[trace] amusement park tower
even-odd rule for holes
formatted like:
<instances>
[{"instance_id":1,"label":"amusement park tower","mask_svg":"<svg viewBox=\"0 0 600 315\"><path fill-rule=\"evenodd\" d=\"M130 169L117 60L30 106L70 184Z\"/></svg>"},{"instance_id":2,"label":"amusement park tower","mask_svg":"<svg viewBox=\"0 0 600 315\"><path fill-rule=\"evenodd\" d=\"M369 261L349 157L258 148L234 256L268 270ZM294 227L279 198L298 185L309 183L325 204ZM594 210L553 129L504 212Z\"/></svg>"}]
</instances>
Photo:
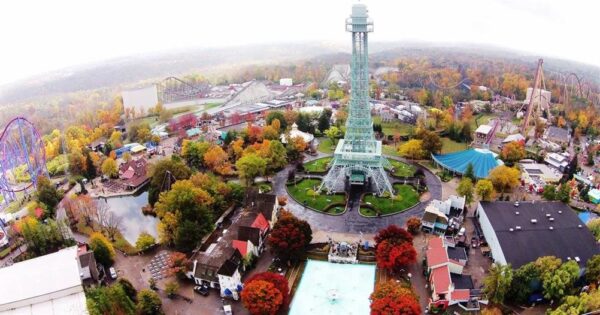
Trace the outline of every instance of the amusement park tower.
<instances>
[{"instance_id":1,"label":"amusement park tower","mask_svg":"<svg viewBox=\"0 0 600 315\"><path fill-rule=\"evenodd\" d=\"M352 37L351 86L351 95L345 136L337 145L330 170L321 185L320 190L324 189L328 192L344 191L351 185L361 185L381 195L386 191L393 195L393 190L384 168L390 164L382 155L382 142L375 140L369 100L368 44L368 33L373 31L373 21L369 19L366 6L362 4L355 4L352 8L352 14L346 21L346 31L350 32Z\"/></svg>"}]
</instances>

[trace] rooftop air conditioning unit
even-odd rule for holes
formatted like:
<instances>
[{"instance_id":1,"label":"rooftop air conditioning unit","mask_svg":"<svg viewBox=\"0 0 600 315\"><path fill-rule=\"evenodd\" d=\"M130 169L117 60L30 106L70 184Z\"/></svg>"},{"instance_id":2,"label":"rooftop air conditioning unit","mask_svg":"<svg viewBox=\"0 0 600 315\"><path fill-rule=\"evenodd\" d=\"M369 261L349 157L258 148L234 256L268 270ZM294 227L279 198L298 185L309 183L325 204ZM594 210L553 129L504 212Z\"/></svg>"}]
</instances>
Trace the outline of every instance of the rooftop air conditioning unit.
<instances>
[{"instance_id":1,"label":"rooftop air conditioning unit","mask_svg":"<svg viewBox=\"0 0 600 315\"><path fill-rule=\"evenodd\" d=\"M509 231L512 232L515 230L513 228L509 228Z\"/></svg>"},{"instance_id":2,"label":"rooftop air conditioning unit","mask_svg":"<svg viewBox=\"0 0 600 315\"><path fill-rule=\"evenodd\" d=\"M554 229L551 225L549 228L549 230L553 230Z\"/></svg>"},{"instance_id":3,"label":"rooftop air conditioning unit","mask_svg":"<svg viewBox=\"0 0 600 315\"><path fill-rule=\"evenodd\" d=\"M577 256L574 258L576 262L580 262L580 258Z\"/></svg>"},{"instance_id":4,"label":"rooftop air conditioning unit","mask_svg":"<svg viewBox=\"0 0 600 315\"><path fill-rule=\"evenodd\" d=\"M515 207L519 207L519 203L517 200L514 204Z\"/></svg>"},{"instance_id":5,"label":"rooftop air conditioning unit","mask_svg":"<svg viewBox=\"0 0 600 315\"><path fill-rule=\"evenodd\" d=\"M578 224L578 228L581 228L584 227L580 224L579 226Z\"/></svg>"},{"instance_id":6,"label":"rooftop air conditioning unit","mask_svg":"<svg viewBox=\"0 0 600 315\"><path fill-rule=\"evenodd\" d=\"M546 213L546 217L550 217L552 215L548 213L547 215Z\"/></svg>"},{"instance_id":7,"label":"rooftop air conditioning unit","mask_svg":"<svg viewBox=\"0 0 600 315\"><path fill-rule=\"evenodd\" d=\"M516 230L521 230L521 226L516 226Z\"/></svg>"},{"instance_id":8,"label":"rooftop air conditioning unit","mask_svg":"<svg viewBox=\"0 0 600 315\"><path fill-rule=\"evenodd\" d=\"M562 210L559 210L558 213L561 214L562 214Z\"/></svg>"},{"instance_id":9,"label":"rooftop air conditioning unit","mask_svg":"<svg viewBox=\"0 0 600 315\"><path fill-rule=\"evenodd\" d=\"M553 222L555 220L553 219L555 218L551 217L550 216L549 221Z\"/></svg>"},{"instance_id":10,"label":"rooftop air conditioning unit","mask_svg":"<svg viewBox=\"0 0 600 315\"><path fill-rule=\"evenodd\" d=\"M537 223L537 219L531 219L531 223L534 224L536 224Z\"/></svg>"},{"instance_id":11,"label":"rooftop air conditioning unit","mask_svg":"<svg viewBox=\"0 0 600 315\"><path fill-rule=\"evenodd\" d=\"M516 210L515 215L519 215L519 212L517 211Z\"/></svg>"}]
</instances>

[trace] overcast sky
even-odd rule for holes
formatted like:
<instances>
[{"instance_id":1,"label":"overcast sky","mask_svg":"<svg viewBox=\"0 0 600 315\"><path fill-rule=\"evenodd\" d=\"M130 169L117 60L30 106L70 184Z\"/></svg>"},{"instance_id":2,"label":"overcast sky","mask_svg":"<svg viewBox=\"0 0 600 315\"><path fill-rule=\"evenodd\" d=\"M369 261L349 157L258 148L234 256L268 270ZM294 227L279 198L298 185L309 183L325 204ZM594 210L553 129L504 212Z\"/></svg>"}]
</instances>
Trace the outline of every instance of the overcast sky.
<instances>
[{"instance_id":1,"label":"overcast sky","mask_svg":"<svg viewBox=\"0 0 600 315\"><path fill-rule=\"evenodd\" d=\"M191 47L220 46L259 43L304 41L311 40L339 42L350 39L344 31L344 19L350 14L351 0L243 0L183 1L179 0L155 1L104 0L100 1L62 0L41 1L23 0L9 0L0 2L0 85L48 71L123 56ZM598 13L600 9L600 1L586 0L547 1L531 0L438 0L364 1L375 24L375 31L370 41L412 40L434 42L467 42L487 44L600 65L600 47Z\"/></svg>"}]
</instances>

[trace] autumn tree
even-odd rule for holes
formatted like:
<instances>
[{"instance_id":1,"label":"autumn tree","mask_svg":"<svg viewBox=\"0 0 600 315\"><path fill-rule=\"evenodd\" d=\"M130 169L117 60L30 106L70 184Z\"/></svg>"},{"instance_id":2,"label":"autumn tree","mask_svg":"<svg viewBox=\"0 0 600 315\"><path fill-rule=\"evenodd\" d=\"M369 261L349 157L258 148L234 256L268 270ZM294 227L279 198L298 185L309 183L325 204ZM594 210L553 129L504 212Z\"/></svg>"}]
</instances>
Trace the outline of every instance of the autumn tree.
<instances>
[{"instance_id":1,"label":"autumn tree","mask_svg":"<svg viewBox=\"0 0 600 315\"><path fill-rule=\"evenodd\" d=\"M35 256L45 255L46 254L54 251L72 242L72 241L64 237L63 231L67 228L64 227L62 222L58 222L51 219L46 219L45 224L31 217L25 217L16 224L15 229L23 238L29 252Z\"/></svg>"},{"instance_id":2,"label":"autumn tree","mask_svg":"<svg viewBox=\"0 0 600 315\"><path fill-rule=\"evenodd\" d=\"M232 167L228 160L228 155L221 147L217 145L213 145L204 155L203 160L204 158L204 164L209 168L215 172L222 175L228 175L232 173Z\"/></svg>"},{"instance_id":3,"label":"autumn tree","mask_svg":"<svg viewBox=\"0 0 600 315\"><path fill-rule=\"evenodd\" d=\"M476 193L480 198L480 200L485 201L489 201L492 197L493 199L494 191L494 187L491 181L487 179L482 179L477 181L475 188Z\"/></svg>"},{"instance_id":4,"label":"autumn tree","mask_svg":"<svg viewBox=\"0 0 600 315\"><path fill-rule=\"evenodd\" d=\"M274 226L272 231L269 236L268 242L272 251L273 252L284 261L295 260L301 257L305 250L312 240L312 230L310 226L306 221L298 219L294 215L287 211L281 209L279 218Z\"/></svg>"},{"instance_id":5,"label":"autumn tree","mask_svg":"<svg viewBox=\"0 0 600 315\"><path fill-rule=\"evenodd\" d=\"M154 207L160 220L159 225L159 231L161 238L161 242L167 244L174 244L177 249L187 252L193 250L204 235L209 232L212 227L213 217L212 206L214 199L203 189L195 186L191 180L183 180L175 182L170 191L160 194L159 200Z\"/></svg>"},{"instance_id":6,"label":"autumn tree","mask_svg":"<svg viewBox=\"0 0 600 315\"><path fill-rule=\"evenodd\" d=\"M253 281L257 280L261 280L269 282L273 284L282 294L282 306L286 306L289 302L289 291L288 280L283 276L277 273L269 272L261 272L263 273L258 273L254 275L247 279L245 283L247 284Z\"/></svg>"},{"instance_id":7,"label":"autumn tree","mask_svg":"<svg viewBox=\"0 0 600 315\"><path fill-rule=\"evenodd\" d=\"M204 164L204 156L209 149L211 148L211 144L207 142L200 142L184 140L181 153L188 166L196 170L201 169Z\"/></svg>"},{"instance_id":8,"label":"autumn tree","mask_svg":"<svg viewBox=\"0 0 600 315\"><path fill-rule=\"evenodd\" d=\"M413 238L411 234L405 230L395 225L391 225L386 228L379 231L375 237L376 247L376 258L378 267L387 269L393 271L412 263L416 262L417 254L412 244Z\"/></svg>"},{"instance_id":9,"label":"autumn tree","mask_svg":"<svg viewBox=\"0 0 600 315\"><path fill-rule=\"evenodd\" d=\"M459 196L464 196L465 198L466 204L469 205L473 200L473 184L470 178L463 177L459 183L459 184L456 190Z\"/></svg>"},{"instance_id":10,"label":"autumn tree","mask_svg":"<svg viewBox=\"0 0 600 315\"><path fill-rule=\"evenodd\" d=\"M588 259L587 263L586 264L585 277L589 284L590 283L597 283L600 279L600 255L595 255L591 257L593 258Z\"/></svg>"},{"instance_id":11,"label":"autumn tree","mask_svg":"<svg viewBox=\"0 0 600 315\"><path fill-rule=\"evenodd\" d=\"M331 127L324 131L325 134L329 139L331 141L332 145L335 145L336 144L336 140L341 136L341 132L339 128L335 126L331 126Z\"/></svg>"},{"instance_id":12,"label":"autumn tree","mask_svg":"<svg viewBox=\"0 0 600 315\"><path fill-rule=\"evenodd\" d=\"M371 305L371 314L374 315L400 314L413 315L421 315L421 309L417 297L411 289L403 286L397 282L391 280L389 281L381 282L376 285L374 292L370 295Z\"/></svg>"},{"instance_id":13,"label":"autumn tree","mask_svg":"<svg viewBox=\"0 0 600 315\"><path fill-rule=\"evenodd\" d=\"M495 189L503 193L508 190L509 191L513 189L519 185L520 181L520 172L518 169L510 167L504 165L500 165L495 168L489 172L488 178L492 183Z\"/></svg>"},{"instance_id":14,"label":"autumn tree","mask_svg":"<svg viewBox=\"0 0 600 315\"><path fill-rule=\"evenodd\" d=\"M263 280L255 280L246 284L243 291L241 293L242 302L245 308L253 315L275 315L278 311L283 303L283 294L277 289L273 283Z\"/></svg>"},{"instance_id":15,"label":"autumn tree","mask_svg":"<svg viewBox=\"0 0 600 315\"><path fill-rule=\"evenodd\" d=\"M259 176L264 175L266 170L267 164L266 160L255 154L249 154L245 155L236 162L236 167L238 171L240 178L245 182L246 186L250 186L253 182L256 177Z\"/></svg>"},{"instance_id":16,"label":"autumn tree","mask_svg":"<svg viewBox=\"0 0 600 315\"><path fill-rule=\"evenodd\" d=\"M136 241L135 246L139 251L143 251L155 245L156 241L154 237L148 233L146 232L141 232Z\"/></svg>"},{"instance_id":17,"label":"autumn tree","mask_svg":"<svg viewBox=\"0 0 600 315\"><path fill-rule=\"evenodd\" d=\"M273 121L277 120L280 126L280 127L275 131L280 132L287 129L288 124L292 124L295 119L293 119L291 123L287 120L284 112L278 111L269 111L266 117L266 121L267 125L273 125Z\"/></svg>"},{"instance_id":18,"label":"autumn tree","mask_svg":"<svg viewBox=\"0 0 600 315\"><path fill-rule=\"evenodd\" d=\"M400 155L409 159L421 159L425 157L427 153L423 148L423 140L412 139L407 142L401 145L399 149L399 153Z\"/></svg>"},{"instance_id":19,"label":"autumn tree","mask_svg":"<svg viewBox=\"0 0 600 315\"><path fill-rule=\"evenodd\" d=\"M525 158L526 154L525 153L524 145L522 142L514 141L505 145L502 149L501 155L501 159L509 166L513 165L517 162Z\"/></svg>"},{"instance_id":20,"label":"autumn tree","mask_svg":"<svg viewBox=\"0 0 600 315\"><path fill-rule=\"evenodd\" d=\"M542 279L542 283L544 292L544 298L552 300L559 300L571 293L575 281L579 276L579 266L573 259L564 263L557 269L554 272L545 274Z\"/></svg>"},{"instance_id":21,"label":"autumn tree","mask_svg":"<svg viewBox=\"0 0 600 315\"><path fill-rule=\"evenodd\" d=\"M289 139L288 140L286 146L287 154L289 161L292 162L300 161L302 159L302 155L305 150L306 150L307 146L307 144L302 137L293 137Z\"/></svg>"},{"instance_id":22,"label":"autumn tree","mask_svg":"<svg viewBox=\"0 0 600 315\"><path fill-rule=\"evenodd\" d=\"M102 164L101 169L102 173L106 176L112 178L116 178L118 174L118 169L117 164L115 160L109 157L107 158L106 158Z\"/></svg>"},{"instance_id":23,"label":"autumn tree","mask_svg":"<svg viewBox=\"0 0 600 315\"><path fill-rule=\"evenodd\" d=\"M407 226L407 231L414 235L416 234L420 231L421 225L421 219L420 219L417 217L411 217L407 220L406 224Z\"/></svg>"},{"instance_id":24,"label":"autumn tree","mask_svg":"<svg viewBox=\"0 0 600 315\"><path fill-rule=\"evenodd\" d=\"M88 242L92 250L97 261L106 267L110 266L113 264L116 254L112 244L109 241L104 235L98 232L95 232L90 235Z\"/></svg>"},{"instance_id":25,"label":"autumn tree","mask_svg":"<svg viewBox=\"0 0 600 315\"><path fill-rule=\"evenodd\" d=\"M432 154L439 154L442 149L442 143L440 138L438 134L432 131L429 131L419 127L418 133L417 131L416 137L422 141L422 148L426 156L430 156Z\"/></svg>"}]
</instances>

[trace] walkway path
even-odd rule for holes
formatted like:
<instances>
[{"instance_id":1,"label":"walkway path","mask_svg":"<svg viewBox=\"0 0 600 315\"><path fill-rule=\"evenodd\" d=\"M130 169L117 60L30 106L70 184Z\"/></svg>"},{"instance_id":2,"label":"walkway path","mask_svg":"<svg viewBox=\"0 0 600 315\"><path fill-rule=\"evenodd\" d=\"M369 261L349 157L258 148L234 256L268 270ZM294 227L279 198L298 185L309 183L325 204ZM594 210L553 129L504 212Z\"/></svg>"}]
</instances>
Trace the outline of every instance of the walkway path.
<instances>
[{"instance_id":1,"label":"walkway path","mask_svg":"<svg viewBox=\"0 0 600 315\"><path fill-rule=\"evenodd\" d=\"M400 226L404 225L407 219L413 216L421 216L428 202L424 202L413 208L404 212L389 216L376 218L367 218L360 216L356 209L345 212L343 215L335 216L320 213L306 208L289 197L285 208L298 217L308 221L314 230L319 230L336 232L363 233L375 233L379 230L391 224L395 224ZM432 199L441 199L442 195L442 185L440 180L435 175L425 168L418 165L414 166L422 169L425 175L427 185ZM287 195L285 184L286 184L288 172L293 169L293 166L288 166L273 177L273 190L276 195ZM413 164L401 158L387 156L387 158ZM320 156L307 158L305 162L322 157L327 155L318 155Z\"/></svg>"}]
</instances>

